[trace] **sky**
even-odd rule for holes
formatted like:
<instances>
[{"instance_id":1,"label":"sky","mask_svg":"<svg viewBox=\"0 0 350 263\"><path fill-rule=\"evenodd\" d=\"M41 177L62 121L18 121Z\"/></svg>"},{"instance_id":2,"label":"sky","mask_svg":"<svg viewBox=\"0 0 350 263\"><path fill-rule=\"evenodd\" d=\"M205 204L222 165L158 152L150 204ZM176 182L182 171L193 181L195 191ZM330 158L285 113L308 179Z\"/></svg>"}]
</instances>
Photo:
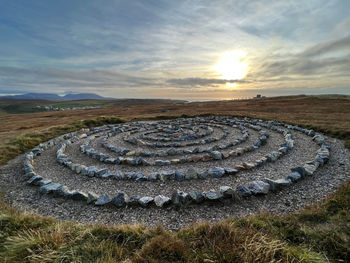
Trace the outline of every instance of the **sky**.
<instances>
[{"instance_id":1,"label":"sky","mask_svg":"<svg viewBox=\"0 0 350 263\"><path fill-rule=\"evenodd\" d=\"M202 0L139 0L106 0L102 1L82 0L0 0L0 94L20 94L30 92L59 93L96 93L103 96L121 98L166 98L196 100L245 98L261 94L265 96L273 96L299 94L350 94L350 0L286 0L282 1L264 0Z\"/></svg>"}]
</instances>

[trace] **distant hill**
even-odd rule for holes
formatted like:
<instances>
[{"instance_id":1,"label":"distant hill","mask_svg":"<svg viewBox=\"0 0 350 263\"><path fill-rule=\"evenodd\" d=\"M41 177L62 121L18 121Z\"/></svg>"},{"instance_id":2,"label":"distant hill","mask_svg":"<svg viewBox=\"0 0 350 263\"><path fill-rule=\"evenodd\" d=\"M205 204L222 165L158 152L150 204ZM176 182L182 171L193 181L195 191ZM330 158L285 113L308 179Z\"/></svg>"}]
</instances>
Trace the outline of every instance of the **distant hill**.
<instances>
[{"instance_id":1,"label":"distant hill","mask_svg":"<svg viewBox=\"0 0 350 263\"><path fill-rule=\"evenodd\" d=\"M56 94L46 93L27 93L25 94L20 95L4 96L0 97L0 98L21 99L41 100L60 101L82 100L110 100L114 98L108 98L92 93L71 93L64 96L60 96Z\"/></svg>"}]
</instances>

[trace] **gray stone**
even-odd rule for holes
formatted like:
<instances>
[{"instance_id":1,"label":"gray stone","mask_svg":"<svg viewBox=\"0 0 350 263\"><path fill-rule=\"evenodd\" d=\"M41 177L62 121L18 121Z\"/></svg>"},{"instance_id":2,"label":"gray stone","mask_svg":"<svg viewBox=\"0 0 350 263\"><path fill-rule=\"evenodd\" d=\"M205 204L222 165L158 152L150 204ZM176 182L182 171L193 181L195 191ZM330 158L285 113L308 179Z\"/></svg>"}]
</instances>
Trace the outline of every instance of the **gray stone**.
<instances>
[{"instance_id":1,"label":"gray stone","mask_svg":"<svg viewBox=\"0 0 350 263\"><path fill-rule=\"evenodd\" d=\"M106 194L101 194L103 195L99 196L95 203L95 205L99 206L104 205L105 205L111 202L111 201L110 197Z\"/></svg>"},{"instance_id":2,"label":"gray stone","mask_svg":"<svg viewBox=\"0 0 350 263\"><path fill-rule=\"evenodd\" d=\"M218 151L213 151L211 152L210 153L211 157L216 160L222 160L222 153Z\"/></svg>"},{"instance_id":3,"label":"gray stone","mask_svg":"<svg viewBox=\"0 0 350 263\"><path fill-rule=\"evenodd\" d=\"M163 195L157 195L154 199L154 204L155 202L156 206L161 207L165 206L171 203L171 199L170 198Z\"/></svg>"},{"instance_id":4,"label":"gray stone","mask_svg":"<svg viewBox=\"0 0 350 263\"><path fill-rule=\"evenodd\" d=\"M300 174L302 178L303 177L306 176L306 172L304 167L295 167L297 168L292 168L291 170L292 172L296 172Z\"/></svg>"},{"instance_id":5,"label":"gray stone","mask_svg":"<svg viewBox=\"0 0 350 263\"><path fill-rule=\"evenodd\" d=\"M177 190L172 195L172 203L177 206L180 205L184 205L188 203L189 203L190 199L191 199L189 195L187 193Z\"/></svg>"},{"instance_id":6,"label":"gray stone","mask_svg":"<svg viewBox=\"0 0 350 263\"><path fill-rule=\"evenodd\" d=\"M234 195L234 191L231 187L227 186L221 186L220 189L220 191L224 198L232 198Z\"/></svg>"},{"instance_id":7,"label":"gray stone","mask_svg":"<svg viewBox=\"0 0 350 263\"><path fill-rule=\"evenodd\" d=\"M303 167L305 170L306 175L311 175L316 171L317 167L314 166L316 165L310 164L305 164Z\"/></svg>"},{"instance_id":8,"label":"gray stone","mask_svg":"<svg viewBox=\"0 0 350 263\"><path fill-rule=\"evenodd\" d=\"M54 193L54 192L59 190L63 188L63 185L62 185L58 183L49 183L51 184L44 185L39 188L40 195L41 194L47 194Z\"/></svg>"},{"instance_id":9,"label":"gray stone","mask_svg":"<svg viewBox=\"0 0 350 263\"><path fill-rule=\"evenodd\" d=\"M175 175L175 180L179 181L183 181L185 179L185 175L180 171L176 170Z\"/></svg>"},{"instance_id":10,"label":"gray stone","mask_svg":"<svg viewBox=\"0 0 350 263\"><path fill-rule=\"evenodd\" d=\"M95 166L91 166L89 167L88 167L87 171L87 175L91 177L95 176L95 173L97 170Z\"/></svg>"},{"instance_id":11,"label":"gray stone","mask_svg":"<svg viewBox=\"0 0 350 263\"><path fill-rule=\"evenodd\" d=\"M172 163L168 160L156 160L154 164L157 166L164 166L169 165Z\"/></svg>"},{"instance_id":12,"label":"gray stone","mask_svg":"<svg viewBox=\"0 0 350 263\"><path fill-rule=\"evenodd\" d=\"M176 155L177 152L175 148L171 147L172 148L167 149L167 151L166 151L168 155L173 156L171 155Z\"/></svg>"},{"instance_id":13,"label":"gray stone","mask_svg":"<svg viewBox=\"0 0 350 263\"><path fill-rule=\"evenodd\" d=\"M95 172L95 175L98 177L103 177L104 174L108 173L108 169L106 168L102 169L101 169Z\"/></svg>"},{"instance_id":14,"label":"gray stone","mask_svg":"<svg viewBox=\"0 0 350 263\"><path fill-rule=\"evenodd\" d=\"M128 195L123 192L121 192L117 194L111 201L115 206L120 207L125 206L128 200Z\"/></svg>"},{"instance_id":15,"label":"gray stone","mask_svg":"<svg viewBox=\"0 0 350 263\"><path fill-rule=\"evenodd\" d=\"M192 191L194 192L190 192L189 195L191 199L192 200L196 203L200 203L204 201L205 198L204 197L203 193L196 191Z\"/></svg>"},{"instance_id":16,"label":"gray stone","mask_svg":"<svg viewBox=\"0 0 350 263\"><path fill-rule=\"evenodd\" d=\"M39 181L38 181L36 185L41 186L46 185L51 183L53 181L50 179L43 179Z\"/></svg>"},{"instance_id":17,"label":"gray stone","mask_svg":"<svg viewBox=\"0 0 350 263\"><path fill-rule=\"evenodd\" d=\"M225 173L225 169L220 167L215 167L211 169L208 172L211 177L216 178L221 178Z\"/></svg>"},{"instance_id":18,"label":"gray stone","mask_svg":"<svg viewBox=\"0 0 350 263\"><path fill-rule=\"evenodd\" d=\"M123 180L125 177L123 172L119 170L118 170L113 174L110 176L117 180Z\"/></svg>"},{"instance_id":19,"label":"gray stone","mask_svg":"<svg viewBox=\"0 0 350 263\"><path fill-rule=\"evenodd\" d=\"M158 180L159 176L159 173L155 172L151 173L148 175L148 180L150 181L154 181Z\"/></svg>"},{"instance_id":20,"label":"gray stone","mask_svg":"<svg viewBox=\"0 0 350 263\"><path fill-rule=\"evenodd\" d=\"M90 204L94 202L98 199L98 196L94 193L89 192L88 194L87 203L88 204Z\"/></svg>"},{"instance_id":21,"label":"gray stone","mask_svg":"<svg viewBox=\"0 0 350 263\"><path fill-rule=\"evenodd\" d=\"M86 193L75 190L70 193L70 197L72 200L81 201L87 201L88 199L88 195Z\"/></svg>"},{"instance_id":22,"label":"gray stone","mask_svg":"<svg viewBox=\"0 0 350 263\"><path fill-rule=\"evenodd\" d=\"M243 197L248 197L252 195L252 193L249 188L243 185L239 186L236 189L238 196Z\"/></svg>"},{"instance_id":23,"label":"gray stone","mask_svg":"<svg viewBox=\"0 0 350 263\"><path fill-rule=\"evenodd\" d=\"M145 181L149 179L145 176L145 175L140 172L137 172L135 178L136 181Z\"/></svg>"},{"instance_id":24,"label":"gray stone","mask_svg":"<svg viewBox=\"0 0 350 263\"><path fill-rule=\"evenodd\" d=\"M38 182L42 180L42 177L39 175L34 175L34 176L30 178L27 182L29 184L34 185L38 185Z\"/></svg>"},{"instance_id":25,"label":"gray stone","mask_svg":"<svg viewBox=\"0 0 350 263\"><path fill-rule=\"evenodd\" d=\"M185 179L187 180L196 179L198 176L198 174L196 170L192 167L188 169L185 174Z\"/></svg>"},{"instance_id":26,"label":"gray stone","mask_svg":"<svg viewBox=\"0 0 350 263\"><path fill-rule=\"evenodd\" d=\"M225 174L230 175L234 175L238 173L239 171L237 169L231 168L224 168L225 172Z\"/></svg>"},{"instance_id":27,"label":"gray stone","mask_svg":"<svg viewBox=\"0 0 350 263\"><path fill-rule=\"evenodd\" d=\"M135 196L131 196L129 199L128 198L127 205L134 206L138 205L139 203L139 199L142 198L138 195L133 195Z\"/></svg>"},{"instance_id":28,"label":"gray stone","mask_svg":"<svg viewBox=\"0 0 350 263\"><path fill-rule=\"evenodd\" d=\"M213 191L207 191L209 192L205 192L204 195L206 200L213 201L218 201L222 199L223 197L224 196L220 193Z\"/></svg>"},{"instance_id":29,"label":"gray stone","mask_svg":"<svg viewBox=\"0 0 350 263\"><path fill-rule=\"evenodd\" d=\"M270 188L270 185L268 183L261 181L252 181L248 186L249 190L254 194L256 195L261 194L267 194Z\"/></svg>"},{"instance_id":30,"label":"gray stone","mask_svg":"<svg viewBox=\"0 0 350 263\"><path fill-rule=\"evenodd\" d=\"M161 171L159 176L161 181L163 181L163 182L168 180L172 177L174 177L176 172L173 170L166 170L164 171L165 170Z\"/></svg>"},{"instance_id":31,"label":"gray stone","mask_svg":"<svg viewBox=\"0 0 350 263\"><path fill-rule=\"evenodd\" d=\"M138 202L139 202L139 203L142 207L146 207L150 205L151 205L154 200L152 197L144 196L146 197L141 197Z\"/></svg>"},{"instance_id":32,"label":"gray stone","mask_svg":"<svg viewBox=\"0 0 350 263\"><path fill-rule=\"evenodd\" d=\"M276 191L280 190L285 187L291 184L291 180L289 179L284 179L272 180L267 178L263 180L270 185L270 190L275 192Z\"/></svg>"},{"instance_id":33,"label":"gray stone","mask_svg":"<svg viewBox=\"0 0 350 263\"><path fill-rule=\"evenodd\" d=\"M288 175L286 179L288 180L288 179L292 181L293 182L295 182L301 179L302 177L300 173L296 172L292 172L292 173Z\"/></svg>"}]
</instances>

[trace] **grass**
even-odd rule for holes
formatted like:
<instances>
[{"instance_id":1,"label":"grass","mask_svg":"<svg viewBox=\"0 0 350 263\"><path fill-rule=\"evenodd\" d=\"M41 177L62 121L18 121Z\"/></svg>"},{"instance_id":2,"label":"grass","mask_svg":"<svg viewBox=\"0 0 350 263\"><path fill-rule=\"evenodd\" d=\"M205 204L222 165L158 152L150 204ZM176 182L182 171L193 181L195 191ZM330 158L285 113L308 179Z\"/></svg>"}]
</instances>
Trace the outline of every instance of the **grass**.
<instances>
[{"instance_id":1,"label":"grass","mask_svg":"<svg viewBox=\"0 0 350 263\"><path fill-rule=\"evenodd\" d=\"M115 124L125 122L121 119L116 117L106 117L102 116L95 119L90 119L71 123L67 125L57 126L50 128L47 130L34 132L26 134L10 140L5 144L0 147L0 164L3 164L12 159L18 155L25 152L39 144L39 143L44 142L61 135L67 133L81 129L96 126L101 126L105 124Z\"/></svg>"},{"instance_id":2,"label":"grass","mask_svg":"<svg viewBox=\"0 0 350 263\"><path fill-rule=\"evenodd\" d=\"M167 231L160 226L152 228L139 225L121 226L84 225L72 222L64 222L33 214L21 213L0 201L0 262L208 262L350 262L350 183L347 183L325 201L290 215L280 216L265 214L238 219L232 218L215 224L203 223L174 232ZM283 121L322 131L334 137L344 139L350 149L350 119L349 96L299 96L282 98L276 101L271 99L254 101L216 103L214 112L212 103L200 103L207 109L197 111L198 114L207 114L211 109L213 113L256 117ZM34 131L30 128L22 131L31 131L18 136L10 135L11 139L0 147L1 164L39 143L67 132L91 126L123 122L123 120L115 117L95 117L84 121L78 120L74 116L56 115L52 117L56 123L71 123L52 127L52 120ZM124 113L120 108L114 110L111 106L111 114L118 110L118 116L124 119L157 119L174 118L178 116L187 117L194 113L198 104L177 106L167 114L162 113L164 106L142 107L132 107ZM32 121L42 115L27 116Z\"/></svg>"}]
</instances>

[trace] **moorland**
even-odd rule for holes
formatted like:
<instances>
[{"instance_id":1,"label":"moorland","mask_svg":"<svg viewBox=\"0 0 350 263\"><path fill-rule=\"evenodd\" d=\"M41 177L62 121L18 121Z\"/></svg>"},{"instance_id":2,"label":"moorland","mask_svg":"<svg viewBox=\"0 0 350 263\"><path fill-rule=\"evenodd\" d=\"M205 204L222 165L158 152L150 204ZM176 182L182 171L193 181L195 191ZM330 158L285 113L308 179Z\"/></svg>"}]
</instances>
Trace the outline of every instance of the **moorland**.
<instances>
[{"instance_id":1,"label":"moorland","mask_svg":"<svg viewBox=\"0 0 350 263\"><path fill-rule=\"evenodd\" d=\"M65 222L31 213L20 212L10 207L2 200L0 207L0 261L7 262L202 262L350 262L350 183L347 183L331 196L322 202L292 214L281 216L265 213L260 215L237 219L233 218L217 223L202 223L174 232L167 231L161 226L150 228L146 226L84 225L73 222ZM166 119L180 117L207 115L230 115L275 120L314 129L332 137L344 140L346 147L350 149L350 96L340 95L328 95L308 96L301 95L233 101L215 101L186 103L173 101L137 101L132 100L60 102L60 106L84 105L103 105L101 109L32 112L36 105L46 105L55 103L48 101L14 101L5 100L0 102L0 119L2 124L0 128L0 162L3 166L8 161L38 144L65 133L87 127L126 121L150 119ZM1 191L5 191L6 186L1 186Z\"/></svg>"}]
</instances>

